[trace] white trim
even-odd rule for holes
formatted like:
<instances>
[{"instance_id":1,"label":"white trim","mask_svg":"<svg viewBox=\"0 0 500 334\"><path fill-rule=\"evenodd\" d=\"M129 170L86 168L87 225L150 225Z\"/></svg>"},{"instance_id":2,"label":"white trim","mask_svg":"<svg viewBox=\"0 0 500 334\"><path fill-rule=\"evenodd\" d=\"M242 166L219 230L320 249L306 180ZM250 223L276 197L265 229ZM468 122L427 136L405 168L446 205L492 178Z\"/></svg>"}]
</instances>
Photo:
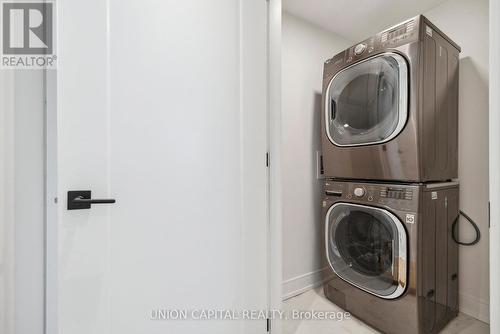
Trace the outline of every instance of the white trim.
<instances>
[{"instance_id":1,"label":"white trim","mask_svg":"<svg viewBox=\"0 0 500 334\"><path fill-rule=\"evenodd\" d=\"M44 334L58 334L58 243L57 222L58 222L57 177L57 73L56 69L44 69L43 76L44 114L44 147L45 151L44 162L45 175L44 186L44 227L45 231L44 240L44 281L45 285L44 290ZM54 43L56 42L58 9L56 5L53 6L53 23L56 29L53 36ZM56 48L53 53L58 53Z\"/></svg>"},{"instance_id":2,"label":"white trim","mask_svg":"<svg viewBox=\"0 0 500 334\"><path fill-rule=\"evenodd\" d=\"M57 221L58 211L57 202L57 72L54 70L45 70L44 77L45 109L45 217L45 334L54 334L58 333L58 309L57 305L58 295L58 281L57 277L58 269L58 244Z\"/></svg>"},{"instance_id":3,"label":"white trim","mask_svg":"<svg viewBox=\"0 0 500 334\"><path fill-rule=\"evenodd\" d=\"M268 64L269 126L270 177L269 202L270 212L269 241L269 284L270 298L269 304L270 309L282 309L282 209L281 178L282 174L281 165L281 19L282 13L281 0L273 0L268 2ZM274 319L271 324L271 333L281 333L282 325L280 319Z\"/></svg>"},{"instance_id":4,"label":"white trim","mask_svg":"<svg viewBox=\"0 0 500 334\"><path fill-rule=\"evenodd\" d=\"M355 204L351 203L337 202L331 206L327 212L325 219L325 247L324 251L326 252L327 261L330 267L337 276L348 283L360 289L378 297L385 299L394 299L402 295L406 288L407 282L408 268L399 266L399 263L408 263L407 252L407 240L406 231L400 220L395 215L388 211L377 207ZM391 293L387 295L383 295L372 291L363 286L356 283L343 276L336 271L330 259L329 252L329 226L331 211L338 206L357 207L370 210L378 211L388 216L392 220L396 227L398 232L398 260L393 258L393 263L398 263L398 275L395 281L401 283L401 282L405 285L398 284L395 290Z\"/></svg>"},{"instance_id":5,"label":"white trim","mask_svg":"<svg viewBox=\"0 0 500 334\"><path fill-rule=\"evenodd\" d=\"M283 298L282 296L283 301L301 294L309 290L317 287L323 284L326 270L327 271L328 267L323 268L303 274L286 280L282 282Z\"/></svg>"},{"instance_id":6,"label":"white trim","mask_svg":"<svg viewBox=\"0 0 500 334\"><path fill-rule=\"evenodd\" d=\"M262 129L266 129L268 121L267 58L267 4L263 2L256 2L239 0L239 48L240 78L239 90L240 98L240 155L241 181L241 213L242 227L240 232L242 259L241 277L243 289L242 304L242 309L250 309L254 308L263 309L269 308L269 281L268 277L269 263L268 257L269 249L268 243L269 239L269 195L267 190L269 182L268 169L265 165L265 155L268 149L268 136L261 136ZM260 321L245 321L242 333L259 333L265 329L265 318Z\"/></svg>"},{"instance_id":7,"label":"white trim","mask_svg":"<svg viewBox=\"0 0 500 334\"><path fill-rule=\"evenodd\" d=\"M14 156L15 152L14 131L15 87L15 71L8 71L2 70L0 77L0 190L0 232L2 236L0 243L2 243L2 263L0 269L2 272L4 286L8 287L5 291L0 301L0 312L4 312L0 317L0 332L11 333L15 332L15 266L15 242L13 237L9 238L5 238L5 236L13 236L15 224L14 209L14 181L15 171Z\"/></svg>"},{"instance_id":8,"label":"white trim","mask_svg":"<svg viewBox=\"0 0 500 334\"><path fill-rule=\"evenodd\" d=\"M500 127L500 98L498 94L500 86L500 0L490 0L489 3L489 173L490 185L489 189L490 195L490 238L489 242L490 248L490 314L495 315L500 315L500 285L498 282L500 275L500 148L500 133L498 130ZM500 333L500 318L497 316L492 316L490 324L490 333Z\"/></svg>"},{"instance_id":9,"label":"white trim","mask_svg":"<svg viewBox=\"0 0 500 334\"><path fill-rule=\"evenodd\" d=\"M325 113L324 112L326 133L328 138L333 145L341 147L349 147L364 146L376 144L381 144L389 141L399 135L405 126L408 118L408 68L408 64L404 57L397 53L393 52L383 52L385 53L380 53L355 63L347 67L342 69L333 76L328 85L326 90L324 99ZM399 71L398 90L399 94L398 115L398 122L395 129L387 138L378 141L357 143L353 144L339 144L331 137L329 123L334 120L330 120L330 89L332 84L336 77L342 73L363 63L364 63L383 56L392 57L398 64Z\"/></svg>"},{"instance_id":10,"label":"white trim","mask_svg":"<svg viewBox=\"0 0 500 334\"><path fill-rule=\"evenodd\" d=\"M461 312L486 323L490 323L489 308L489 302L485 301L474 296L470 296L466 294L459 293L459 308Z\"/></svg>"}]
</instances>

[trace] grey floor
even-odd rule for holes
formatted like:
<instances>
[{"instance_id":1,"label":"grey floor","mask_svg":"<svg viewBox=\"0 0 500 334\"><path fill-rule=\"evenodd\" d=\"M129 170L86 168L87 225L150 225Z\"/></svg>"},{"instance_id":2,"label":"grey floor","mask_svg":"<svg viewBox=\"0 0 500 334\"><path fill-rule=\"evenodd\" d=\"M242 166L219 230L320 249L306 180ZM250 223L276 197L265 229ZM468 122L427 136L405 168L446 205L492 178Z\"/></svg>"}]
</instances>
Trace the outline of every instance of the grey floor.
<instances>
[{"instance_id":1,"label":"grey floor","mask_svg":"<svg viewBox=\"0 0 500 334\"><path fill-rule=\"evenodd\" d=\"M340 321L330 320L289 320L283 321L283 334L313 334L350 333L363 334L380 333L359 320L352 317L347 320ZM313 310L324 311L343 312L343 310L332 303L325 298L321 288L316 288L295 297L288 299L284 304L284 311L290 313L294 310ZM478 334L489 333L489 325L465 314L460 313L458 317L451 322L441 333L452 334L458 333L469 334Z\"/></svg>"}]
</instances>

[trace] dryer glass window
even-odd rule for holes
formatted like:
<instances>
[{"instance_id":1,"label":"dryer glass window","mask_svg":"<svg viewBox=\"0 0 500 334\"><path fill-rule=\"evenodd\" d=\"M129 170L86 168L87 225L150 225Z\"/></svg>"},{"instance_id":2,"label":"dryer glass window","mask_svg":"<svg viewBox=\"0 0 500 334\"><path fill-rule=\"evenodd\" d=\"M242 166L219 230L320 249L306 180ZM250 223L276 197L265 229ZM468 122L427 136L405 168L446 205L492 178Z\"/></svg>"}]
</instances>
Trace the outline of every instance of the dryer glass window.
<instances>
[{"instance_id":1,"label":"dryer glass window","mask_svg":"<svg viewBox=\"0 0 500 334\"><path fill-rule=\"evenodd\" d=\"M366 60L340 71L332 80L327 91L326 111L327 129L328 136L333 143L339 146L350 146L365 145L385 142L396 136L404 127L407 117L407 64L401 55L391 53L378 56Z\"/></svg>"},{"instance_id":2,"label":"dryer glass window","mask_svg":"<svg viewBox=\"0 0 500 334\"><path fill-rule=\"evenodd\" d=\"M385 210L377 208L353 204L339 203L331 208L327 217L326 236L327 252L329 263L338 276L352 284L368 292L384 298L396 298L404 292L406 281L406 234L403 226L397 217Z\"/></svg>"}]
</instances>

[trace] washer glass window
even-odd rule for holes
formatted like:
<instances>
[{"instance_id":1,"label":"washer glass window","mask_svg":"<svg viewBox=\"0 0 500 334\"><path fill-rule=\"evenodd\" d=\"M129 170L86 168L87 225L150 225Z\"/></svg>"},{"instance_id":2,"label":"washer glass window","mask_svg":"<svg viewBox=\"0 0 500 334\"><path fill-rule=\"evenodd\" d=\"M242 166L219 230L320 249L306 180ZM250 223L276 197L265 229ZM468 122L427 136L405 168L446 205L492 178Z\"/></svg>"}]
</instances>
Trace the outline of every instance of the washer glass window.
<instances>
[{"instance_id":1,"label":"washer glass window","mask_svg":"<svg viewBox=\"0 0 500 334\"><path fill-rule=\"evenodd\" d=\"M327 133L332 143L338 146L356 146L387 142L399 134L405 125L407 118L407 64L403 57L394 53L385 53L360 62L345 69L335 75L327 88L325 104Z\"/></svg>"},{"instance_id":2,"label":"washer glass window","mask_svg":"<svg viewBox=\"0 0 500 334\"><path fill-rule=\"evenodd\" d=\"M327 257L330 265L337 275L348 282L370 293L386 299L396 298L404 292L406 285L407 266L406 249L406 233L402 224L396 216L386 210L367 206L343 203L337 203L331 207L326 218L326 233Z\"/></svg>"}]
</instances>

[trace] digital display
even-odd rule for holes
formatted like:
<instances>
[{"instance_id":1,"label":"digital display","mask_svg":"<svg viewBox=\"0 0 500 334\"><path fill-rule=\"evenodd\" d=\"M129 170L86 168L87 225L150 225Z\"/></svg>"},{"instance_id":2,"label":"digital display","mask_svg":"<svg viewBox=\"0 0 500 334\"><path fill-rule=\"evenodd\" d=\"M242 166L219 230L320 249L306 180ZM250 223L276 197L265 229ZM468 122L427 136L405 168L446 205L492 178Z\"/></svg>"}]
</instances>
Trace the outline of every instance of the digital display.
<instances>
[{"instance_id":1,"label":"digital display","mask_svg":"<svg viewBox=\"0 0 500 334\"><path fill-rule=\"evenodd\" d=\"M406 32L406 28L404 25L404 27L390 31L389 33L388 31L388 39L392 39L397 37L405 33Z\"/></svg>"},{"instance_id":2,"label":"digital display","mask_svg":"<svg viewBox=\"0 0 500 334\"><path fill-rule=\"evenodd\" d=\"M411 21L406 24L401 25L389 31L383 32L381 38L381 42L384 43L384 42L396 39L397 40L406 38L409 33L413 30L414 26L414 21Z\"/></svg>"},{"instance_id":3,"label":"digital display","mask_svg":"<svg viewBox=\"0 0 500 334\"><path fill-rule=\"evenodd\" d=\"M387 196L391 198L401 199L404 198L404 190L402 189L392 188L388 188L387 192Z\"/></svg>"},{"instance_id":4,"label":"digital display","mask_svg":"<svg viewBox=\"0 0 500 334\"><path fill-rule=\"evenodd\" d=\"M411 189L399 188L384 188L386 187L380 189L380 197L384 197L388 198L399 199L411 200L413 196L412 191Z\"/></svg>"}]
</instances>

